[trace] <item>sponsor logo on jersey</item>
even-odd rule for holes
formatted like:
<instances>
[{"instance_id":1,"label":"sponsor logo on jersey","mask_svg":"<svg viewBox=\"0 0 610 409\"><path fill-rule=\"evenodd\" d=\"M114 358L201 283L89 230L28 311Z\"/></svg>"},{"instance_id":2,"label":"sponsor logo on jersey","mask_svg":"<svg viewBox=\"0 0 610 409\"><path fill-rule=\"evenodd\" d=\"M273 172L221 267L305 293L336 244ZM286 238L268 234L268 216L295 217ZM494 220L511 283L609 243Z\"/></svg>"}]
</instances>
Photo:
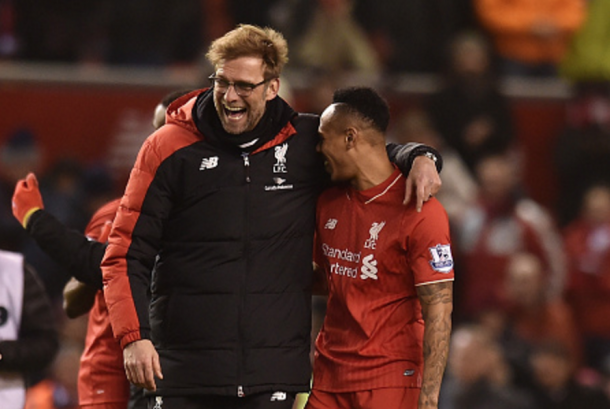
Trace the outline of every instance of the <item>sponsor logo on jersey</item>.
<instances>
[{"instance_id":1,"label":"sponsor logo on jersey","mask_svg":"<svg viewBox=\"0 0 610 409\"><path fill-rule=\"evenodd\" d=\"M442 273L446 273L450 272L453 268L454 264L451 252L451 249L449 244L444 245L438 244L436 246L428 248L432 257L432 261L428 261L434 270Z\"/></svg>"},{"instance_id":2,"label":"sponsor logo on jersey","mask_svg":"<svg viewBox=\"0 0 610 409\"><path fill-rule=\"evenodd\" d=\"M338 222L338 220L336 219L330 218L326 223L324 229L334 230Z\"/></svg>"},{"instance_id":3,"label":"sponsor logo on jersey","mask_svg":"<svg viewBox=\"0 0 610 409\"><path fill-rule=\"evenodd\" d=\"M273 167L273 173L287 173L286 160L286 156L289 144L285 143L280 146L275 146L275 157L277 161Z\"/></svg>"},{"instance_id":4,"label":"sponsor logo on jersey","mask_svg":"<svg viewBox=\"0 0 610 409\"><path fill-rule=\"evenodd\" d=\"M379 239L379 234L381 230L382 230L386 223L385 221L381 222L374 222L369 230L370 237L365 242L364 247L368 249L375 249L376 247L377 240Z\"/></svg>"},{"instance_id":5,"label":"sponsor logo on jersey","mask_svg":"<svg viewBox=\"0 0 610 409\"><path fill-rule=\"evenodd\" d=\"M364 280L369 279L378 280L377 272L378 274L377 264L377 260L375 260L373 254L365 256L362 261L363 265L361 267L361 273L360 278Z\"/></svg>"},{"instance_id":6,"label":"sponsor logo on jersey","mask_svg":"<svg viewBox=\"0 0 610 409\"><path fill-rule=\"evenodd\" d=\"M403 376L410 376L414 375L415 371L416 370L410 369L408 369L404 371Z\"/></svg>"},{"instance_id":7,"label":"sponsor logo on jersey","mask_svg":"<svg viewBox=\"0 0 610 409\"><path fill-rule=\"evenodd\" d=\"M359 263L360 261L361 253L354 253L347 249L340 249L334 248L323 242L322 247L323 253L326 257L331 258L336 258L340 260L347 261L355 263Z\"/></svg>"},{"instance_id":8,"label":"sponsor logo on jersey","mask_svg":"<svg viewBox=\"0 0 610 409\"><path fill-rule=\"evenodd\" d=\"M279 177L274 177L273 180L276 184L274 185L267 185L264 187L265 191L289 190L292 190L295 186L291 184L284 184L286 181L286 179Z\"/></svg>"},{"instance_id":9,"label":"sponsor logo on jersey","mask_svg":"<svg viewBox=\"0 0 610 409\"><path fill-rule=\"evenodd\" d=\"M219 157L215 156L214 157L204 158L203 158L199 169L200 171L214 168L218 166Z\"/></svg>"}]
</instances>

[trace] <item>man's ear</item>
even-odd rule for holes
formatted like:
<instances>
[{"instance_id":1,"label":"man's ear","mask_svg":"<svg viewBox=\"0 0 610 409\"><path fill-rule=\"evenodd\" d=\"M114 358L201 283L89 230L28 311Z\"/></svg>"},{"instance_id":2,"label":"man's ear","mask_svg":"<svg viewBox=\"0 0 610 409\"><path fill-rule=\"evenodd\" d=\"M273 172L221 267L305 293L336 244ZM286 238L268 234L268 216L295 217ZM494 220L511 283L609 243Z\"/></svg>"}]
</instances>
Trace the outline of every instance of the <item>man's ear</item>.
<instances>
[{"instance_id":1,"label":"man's ear","mask_svg":"<svg viewBox=\"0 0 610 409\"><path fill-rule=\"evenodd\" d=\"M345 141L347 149L349 149L353 148L357 137L357 131L353 128L348 128L345 132Z\"/></svg>"},{"instance_id":2,"label":"man's ear","mask_svg":"<svg viewBox=\"0 0 610 409\"><path fill-rule=\"evenodd\" d=\"M270 80L268 85L267 88L266 97L266 101L269 101L273 99L278 95L280 84L280 80L279 78L275 78Z\"/></svg>"}]
</instances>

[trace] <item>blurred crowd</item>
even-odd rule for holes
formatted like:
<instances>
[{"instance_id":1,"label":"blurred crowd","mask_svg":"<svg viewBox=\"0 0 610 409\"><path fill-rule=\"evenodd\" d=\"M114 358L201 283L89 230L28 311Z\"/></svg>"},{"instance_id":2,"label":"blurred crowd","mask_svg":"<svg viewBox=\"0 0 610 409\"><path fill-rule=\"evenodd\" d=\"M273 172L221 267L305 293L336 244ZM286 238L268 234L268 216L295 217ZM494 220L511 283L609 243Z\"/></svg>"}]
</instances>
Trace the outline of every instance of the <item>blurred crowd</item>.
<instances>
[{"instance_id":1,"label":"blurred crowd","mask_svg":"<svg viewBox=\"0 0 610 409\"><path fill-rule=\"evenodd\" d=\"M444 157L443 186L438 196L449 214L456 265L454 330L446 379L441 390L441 409L485 409L610 408L610 279L610 52L610 2L606 0L424 0L375 2L371 0L263 0L184 0L170 4L157 0L121 2L106 0L89 2L0 0L0 58L6 60L157 66L200 63L201 52L209 42L241 22L273 26L285 34L292 49L290 66L308 69L326 80L317 82L309 100L311 112L329 103L315 99L321 90L333 88L337 73L360 72L375 75L390 73L431 73L438 76L441 86L421 100L421 104L395 116L390 134L395 142L421 142L436 148ZM22 252L38 273L58 308L64 342L55 363L44 376L50 384L50 406L31 406L35 408L70 408L76 406L76 370L84 329L81 321L66 320L61 309L61 290L69 277L36 247L12 215L9 201L16 181L30 171L41 172L40 151L35 135L24 128L3 137L0 149L0 249ZM566 106L566 122L550 150L559 187L557 201L549 206L537 202L528 193L523 174L523 151L511 109L511 101L499 89L500 79L508 75L535 78L565 78L574 85ZM82 232L94 210L122 192L104 164L84 164L76 158L64 158L39 175L46 209L67 225ZM325 311L318 299L314 324Z\"/></svg>"},{"instance_id":2,"label":"blurred crowd","mask_svg":"<svg viewBox=\"0 0 610 409\"><path fill-rule=\"evenodd\" d=\"M601 68L592 67L582 58L605 59L599 52L607 36L599 26L606 24L608 7L604 0L547 0L543 2L488 0L415 0L406 2L362 0L263 0L254 2L246 0L182 0L171 5L161 0L134 0L127 3L115 0L93 0L85 4L64 0L52 2L0 0L0 58L33 61L151 66L194 64L201 60L201 52L211 41L240 23L270 26L281 31L292 46L291 65L326 70L350 69L381 73L408 72L442 73L446 64L446 51L456 34L466 30L482 30L494 44L494 57L504 74L541 76L554 75L575 33L580 30L575 61L570 61L567 72L588 70L588 75ZM587 15L587 9L591 9L590 18L593 27L582 28Z\"/></svg>"}]
</instances>

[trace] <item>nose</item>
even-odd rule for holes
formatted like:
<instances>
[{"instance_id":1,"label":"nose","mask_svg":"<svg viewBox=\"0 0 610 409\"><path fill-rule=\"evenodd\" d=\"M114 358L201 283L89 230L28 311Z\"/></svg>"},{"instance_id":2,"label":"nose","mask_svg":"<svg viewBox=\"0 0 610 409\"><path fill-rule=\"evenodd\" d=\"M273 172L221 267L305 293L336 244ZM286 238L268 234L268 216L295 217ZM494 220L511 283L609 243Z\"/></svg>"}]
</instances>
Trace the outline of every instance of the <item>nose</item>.
<instances>
[{"instance_id":1,"label":"nose","mask_svg":"<svg viewBox=\"0 0 610 409\"><path fill-rule=\"evenodd\" d=\"M235 90L235 86L232 84L230 84L226 91L224 95L224 97L226 100L227 101L234 101L240 98L236 91Z\"/></svg>"}]
</instances>

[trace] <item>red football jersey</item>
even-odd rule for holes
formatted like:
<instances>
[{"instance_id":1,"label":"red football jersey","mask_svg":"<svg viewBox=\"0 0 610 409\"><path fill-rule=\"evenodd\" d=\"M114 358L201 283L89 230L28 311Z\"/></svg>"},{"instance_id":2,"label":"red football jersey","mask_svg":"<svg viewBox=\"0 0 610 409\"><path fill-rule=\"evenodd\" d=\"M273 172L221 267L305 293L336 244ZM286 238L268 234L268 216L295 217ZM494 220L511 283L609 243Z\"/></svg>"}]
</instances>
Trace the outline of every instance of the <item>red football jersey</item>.
<instances>
[{"instance_id":1,"label":"red football jersey","mask_svg":"<svg viewBox=\"0 0 610 409\"><path fill-rule=\"evenodd\" d=\"M334 187L324 192L318 201L315 261L324 269L328 282L329 294L325 321L316 341L313 388L329 392L349 392L389 387L420 387L423 368L423 342L424 324L416 291L416 286L453 280L453 260L451 255L448 218L441 204L435 199L429 200L418 214L413 203L407 207L402 204L405 192L405 179L397 169L390 178L380 185L365 191L357 191L349 187Z\"/></svg>"},{"instance_id":2,"label":"red football jersey","mask_svg":"<svg viewBox=\"0 0 610 409\"><path fill-rule=\"evenodd\" d=\"M129 383L126 377L123 362L123 353L118 341L114 338L106 304L101 290L96 293L94 304L90 311L84 351L81 357L78 381L79 405L92 405L125 402L125 408L129 399ZM85 231L86 235L92 239L97 239L102 232L107 222L112 222L119 204L118 199L103 206L95 213Z\"/></svg>"}]
</instances>

